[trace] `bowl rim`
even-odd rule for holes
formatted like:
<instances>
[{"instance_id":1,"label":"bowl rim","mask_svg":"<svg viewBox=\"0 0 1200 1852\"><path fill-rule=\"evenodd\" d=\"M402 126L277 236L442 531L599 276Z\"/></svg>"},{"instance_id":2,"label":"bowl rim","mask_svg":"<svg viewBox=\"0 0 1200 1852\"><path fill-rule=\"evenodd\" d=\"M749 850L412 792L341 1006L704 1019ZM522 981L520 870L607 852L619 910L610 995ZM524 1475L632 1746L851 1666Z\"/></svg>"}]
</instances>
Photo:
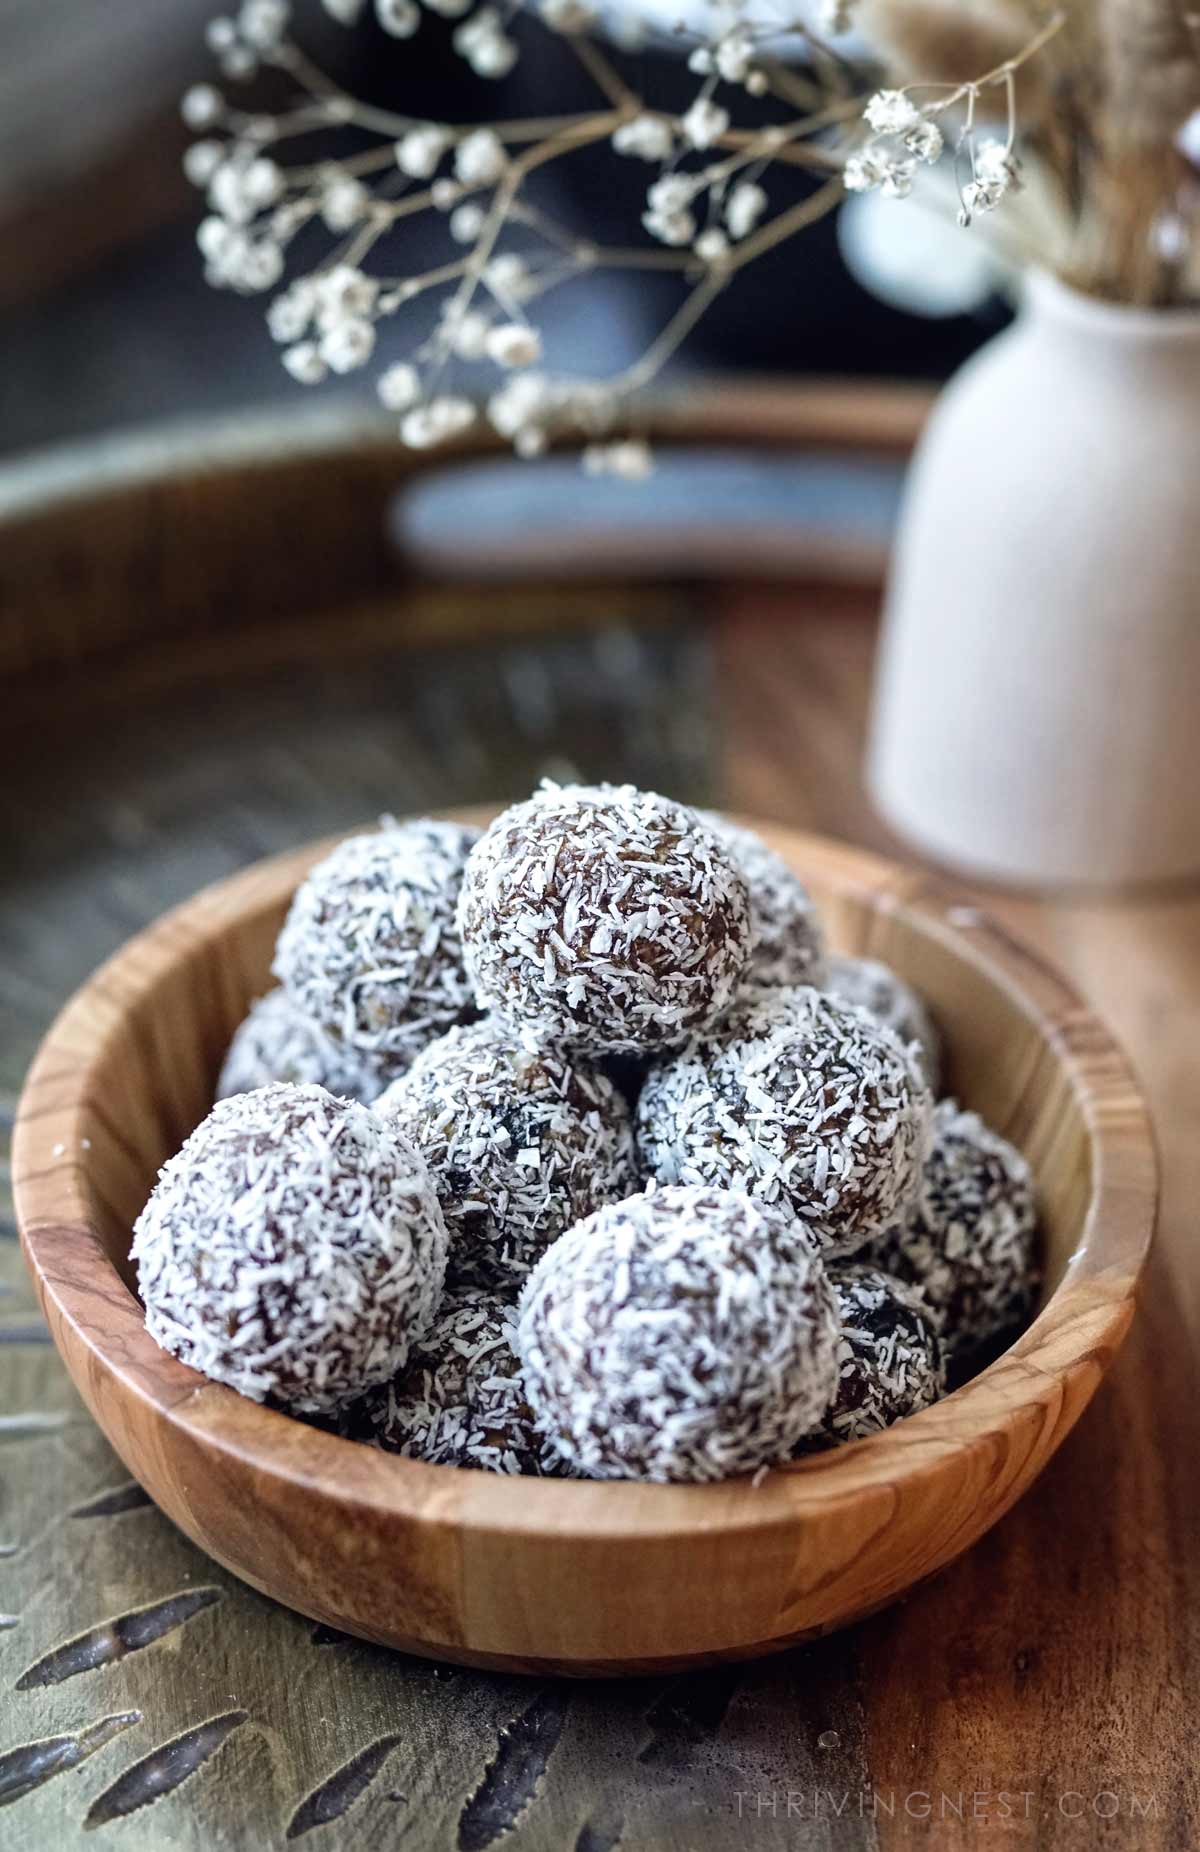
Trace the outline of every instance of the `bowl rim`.
<instances>
[{"instance_id":1,"label":"bowl rim","mask_svg":"<svg viewBox=\"0 0 1200 1852\"><path fill-rule=\"evenodd\" d=\"M247 913L282 907L304 874L340 837L274 856L200 890L128 941L72 996L46 1035L20 1095L13 1142L14 1195L22 1245L54 1337L78 1380L82 1366L201 1444L294 1491L332 1496L341 1504L479 1536L556 1535L562 1540L682 1541L705 1529L753 1536L793 1527L805 1514L938 1477L949 1459L1002 1443L1006 1431L1050 1418L1072 1425L1126 1331L1154 1227L1159 1170L1147 1108L1125 1057L1100 1020L1043 957L937 878L861 849L756 819L741 818L799 869L883 912L899 911L1002 989L1049 1043L1080 1104L1093 1155L1092 1188L1081 1238L1062 1278L1034 1320L997 1360L941 1402L870 1438L770 1470L765 1476L697 1486L520 1478L408 1460L323 1432L208 1380L158 1348L95 1228L85 1127L98 1117L119 1137L93 1092L97 1068L128 1009L154 988L169 968ZM453 814L475 823L491 818L495 807Z\"/></svg>"}]
</instances>

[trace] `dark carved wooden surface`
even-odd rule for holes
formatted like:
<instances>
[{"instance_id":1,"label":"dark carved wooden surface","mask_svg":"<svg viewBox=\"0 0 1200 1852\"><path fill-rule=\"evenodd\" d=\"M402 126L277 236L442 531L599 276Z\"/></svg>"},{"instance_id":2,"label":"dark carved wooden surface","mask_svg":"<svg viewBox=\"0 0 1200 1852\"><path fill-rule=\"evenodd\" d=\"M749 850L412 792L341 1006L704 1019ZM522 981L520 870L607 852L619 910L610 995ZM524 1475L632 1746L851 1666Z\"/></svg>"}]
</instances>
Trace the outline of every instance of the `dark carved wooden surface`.
<instances>
[{"instance_id":1,"label":"dark carved wooden surface","mask_svg":"<svg viewBox=\"0 0 1200 1852\"><path fill-rule=\"evenodd\" d=\"M1200 1830L1196 1770L1200 1547L1194 1468L1200 1437L1196 1373L1198 1270L1186 1260L1200 1178L1193 1112L1200 1061L1200 902L1169 896L1111 908L991 901L1067 965L1131 1043L1158 1114L1167 1172L1167 1221L1141 1319L1111 1381L1031 1495L965 1559L892 1612L784 1658L685 1678L571 1686L443 1668L364 1646L296 1617L230 1579L175 1532L127 1476L77 1402L41 1327L17 1252L9 1202L0 1207L0 1846L74 1848L401 1848L419 1852L706 1852L938 1847L1191 1849ZM518 794L541 772L617 775L889 847L856 780L876 595L813 586L608 591L580 629L412 649L379 637L353 650L290 652L144 693L128 660L91 667L85 688L32 684L6 720L0 793L0 1108L6 1123L31 1049L68 990L136 927L200 884L260 855L372 815Z\"/></svg>"}]
</instances>

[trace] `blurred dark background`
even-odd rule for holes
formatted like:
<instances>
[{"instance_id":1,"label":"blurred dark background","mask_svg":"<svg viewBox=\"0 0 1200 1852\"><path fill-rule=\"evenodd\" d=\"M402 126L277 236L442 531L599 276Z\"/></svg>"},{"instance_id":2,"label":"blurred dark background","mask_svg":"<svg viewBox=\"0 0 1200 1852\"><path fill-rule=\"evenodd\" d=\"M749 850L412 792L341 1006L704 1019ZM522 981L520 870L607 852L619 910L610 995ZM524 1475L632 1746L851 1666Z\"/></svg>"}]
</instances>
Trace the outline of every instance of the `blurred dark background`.
<instances>
[{"instance_id":1,"label":"blurred dark background","mask_svg":"<svg viewBox=\"0 0 1200 1852\"><path fill-rule=\"evenodd\" d=\"M215 75L202 37L214 0L6 0L0 11L0 224L5 248L0 273L0 450L8 453L166 417L231 411L300 398L263 326L264 299L217 295L204 284L193 235L203 202L184 182L179 161L190 137L178 119L178 96L186 85ZM832 216L746 271L694 332L675 369L939 379L949 373L1004 317L994 300L968 315L929 320L884 306L851 278L840 255ZM474 79L450 49L447 23L428 14L415 41L390 40L368 18L351 31L334 24L315 0L297 0L296 35L315 60L363 97L447 122L592 108L596 93L568 48L533 22L517 21L523 54L511 77L500 84ZM539 311L550 359L574 370L601 373L636 357L678 301L679 284L672 278L599 272L549 296ZM556 166L543 181L542 201L559 219L603 241L640 239L638 221L649 170L640 162L592 152ZM618 54L635 87L663 104L687 107L697 82L671 47ZM404 229L404 270L444 258L444 229L415 219ZM370 382L362 375L320 390L367 396Z\"/></svg>"}]
</instances>

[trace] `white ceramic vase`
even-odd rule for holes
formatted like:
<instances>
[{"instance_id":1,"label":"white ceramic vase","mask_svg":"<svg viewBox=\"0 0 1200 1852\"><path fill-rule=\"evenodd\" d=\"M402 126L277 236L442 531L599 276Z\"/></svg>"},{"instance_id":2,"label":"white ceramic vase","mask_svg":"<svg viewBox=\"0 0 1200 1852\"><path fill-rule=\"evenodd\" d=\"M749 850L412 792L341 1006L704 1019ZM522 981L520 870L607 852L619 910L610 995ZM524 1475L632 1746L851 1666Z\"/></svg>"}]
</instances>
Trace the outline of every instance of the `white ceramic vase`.
<instances>
[{"instance_id":1,"label":"white ceramic vase","mask_svg":"<svg viewBox=\"0 0 1200 1852\"><path fill-rule=\"evenodd\" d=\"M1082 297L1046 276L1034 276L1016 323L973 358L941 396L913 463L888 595L869 757L869 781L887 820L924 852L977 876L1029 885L1120 885L1200 874L1200 312L1133 310Z\"/></svg>"}]
</instances>

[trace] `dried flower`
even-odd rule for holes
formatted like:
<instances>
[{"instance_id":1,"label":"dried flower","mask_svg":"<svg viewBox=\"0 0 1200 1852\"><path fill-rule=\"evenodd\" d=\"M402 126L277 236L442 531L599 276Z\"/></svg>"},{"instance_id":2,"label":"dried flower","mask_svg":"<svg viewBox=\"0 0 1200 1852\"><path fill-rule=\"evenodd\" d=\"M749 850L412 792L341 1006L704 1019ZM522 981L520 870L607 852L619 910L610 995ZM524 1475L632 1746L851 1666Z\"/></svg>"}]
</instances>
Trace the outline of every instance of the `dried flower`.
<instances>
[{"instance_id":1,"label":"dried flower","mask_svg":"<svg viewBox=\"0 0 1200 1852\"><path fill-rule=\"evenodd\" d=\"M665 118L643 113L620 125L613 133L612 146L617 153L657 163L669 159L673 148L674 139L671 126Z\"/></svg>"},{"instance_id":2,"label":"dried flower","mask_svg":"<svg viewBox=\"0 0 1200 1852\"><path fill-rule=\"evenodd\" d=\"M447 130L434 124L423 124L408 131L395 145L396 161L400 171L413 178L429 179L433 175L450 145L451 137Z\"/></svg>"},{"instance_id":3,"label":"dried flower","mask_svg":"<svg viewBox=\"0 0 1200 1852\"><path fill-rule=\"evenodd\" d=\"M481 128L466 136L456 147L454 161L456 176L465 185L475 187L496 184L503 175L507 164L504 145L495 131L489 128Z\"/></svg>"},{"instance_id":4,"label":"dried flower","mask_svg":"<svg viewBox=\"0 0 1200 1852\"><path fill-rule=\"evenodd\" d=\"M541 358L541 341L535 330L524 323L508 323L492 329L486 338L486 353L495 363L507 369L525 368L533 364Z\"/></svg>"},{"instance_id":5,"label":"dried flower","mask_svg":"<svg viewBox=\"0 0 1200 1852\"><path fill-rule=\"evenodd\" d=\"M687 58L698 86L680 111L653 108L611 63L609 51L589 37L595 18L590 0L536 0L536 17L573 49L603 96L595 112L519 123L438 125L363 104L322 79L290 42L288 0L242 0L210 23L207 40L223 74L238 80L273 65L306 93L275 115L228 106L214 85L194 84L183 100L184 119L201 135L184 156L186 176L204 191L209 209L196 234L209 282L242 293L274 292L264 314L289 376L307 386L371 363L383 322L431 291L435 313L406 354L388 358L375 383L380 403L398 416L401 442L424 449L462 433L477 415L454 375L461 364L493 369L485 401L490 424L522 456L537 455L563 429L583 438L589 471L639 481L653 466L647 445L620 432L628 399L664 365L710 296L759 251L835 205L843 189L907 195L921 165L941 158L944 112L960 106L959 159L972 163L962 193L963 217L995 207L1018 183L1013 107L1014 73L1026 54L920 106L908 88L881 88L855 101L844 60L815 58L804 78L812 109L772 79L769 44L779 22L754 16L755 0L721 0ZM609 381L581 382L543 372L536 302L544 291L607 262L675 271L688 294L640 361ZM657 250L600 245L560 227L525 190L527 175L581 148L600 145L653 166L641 223ZM453 49L478 77L502 78L519 55L508 0L423 0L429 9L454 22ZM441 214L458 253L426 274L379 280L370 261L377 244L399 219L426 208ZM322 223L347 254L279 286L296 235ZM769 167L782 184L788 169L824 172L823 183L754 235L770 209L762 177ZM301 150L289 161L293 140L340 126L380 139L344 162ZM1005 141L975 143L975 105L989 88L1002 90L1010 114ZM422 20L418 0L371 0L381 28L400 40L414 36ZM716 92L719 86L778 101L777 119L743 127ZM329 16L347 26L363 18L367 0L323 0ZM852 0L823 10L830 30L845 28ZM639 36L617 26L613 36L624 46Z\"/></svg>"}]
</instances>

